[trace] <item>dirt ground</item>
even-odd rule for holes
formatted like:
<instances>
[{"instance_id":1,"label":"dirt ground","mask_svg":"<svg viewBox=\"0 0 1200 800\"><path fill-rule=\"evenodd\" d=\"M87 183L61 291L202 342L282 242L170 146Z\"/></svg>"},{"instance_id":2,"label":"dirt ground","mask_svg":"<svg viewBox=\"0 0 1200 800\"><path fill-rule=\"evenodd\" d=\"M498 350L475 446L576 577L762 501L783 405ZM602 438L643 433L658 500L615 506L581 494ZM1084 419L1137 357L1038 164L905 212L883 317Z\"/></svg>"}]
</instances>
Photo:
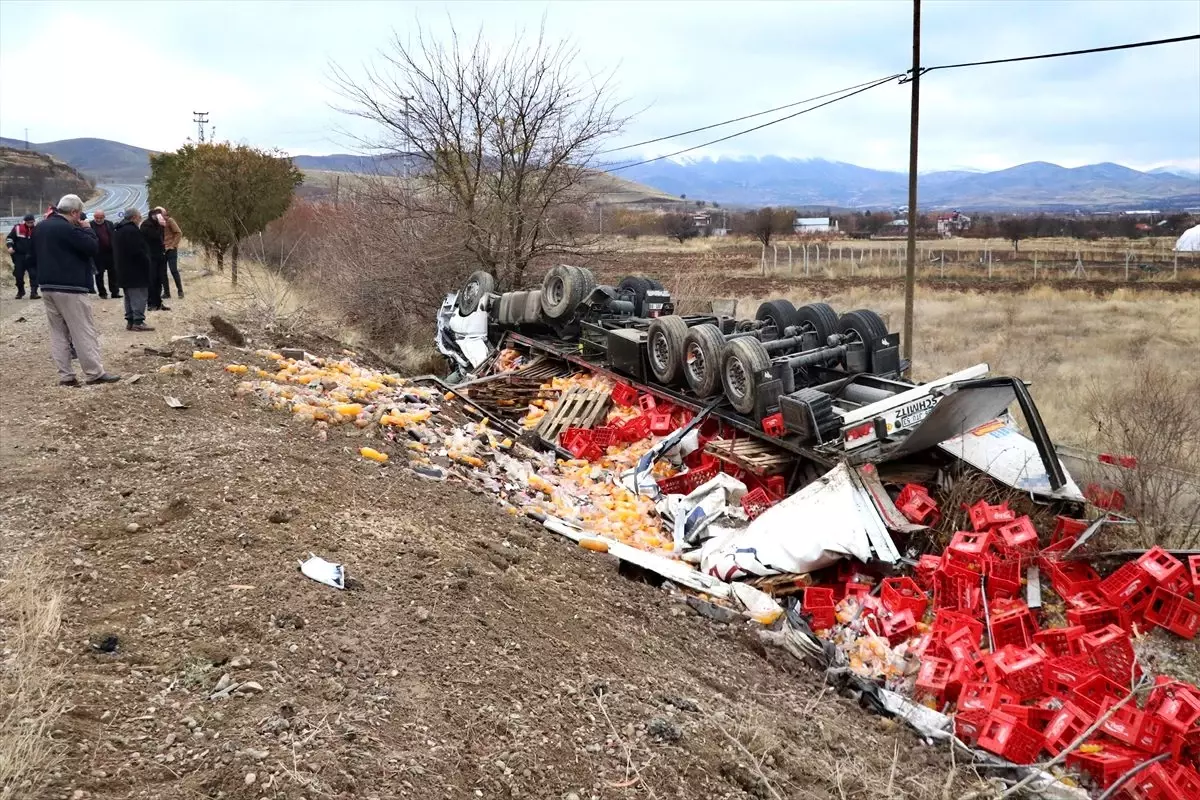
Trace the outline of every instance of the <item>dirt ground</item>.
<instances>
[{"instance_id":1,"label":"dirt ground","mask_svg":"<svg viewBox=\"0 0 1200 800\"><path fill-rule=\"evenodd\" d=\"M824 690L816 673L759 641L755 631L695 615L677 596L618 575L616 563L513 517L465 486L431 482L356 458L354 440L334 436L322 443L278 413L257 409L230 397L235 381L217 362L192 362L190 376L160 375L165 359L142 352L179 334L208 330L207 315L229 309L224 279L185 271L190 296L152 319L155 334L126 333L119 300L94 300L107 369L141 379L103 387L59 388L48 354L45 315L37 301L0 301L0 581L17 586L14 564L40 564L49 576L39 589L62 592L61 625L48 653L53 699L66 701L65 713L49 727L60 759L43 786L13 785L5 797L40 798L782 798L958 797L977 780L967 769L952 770L946 750L923 746L910 732ZM300 576L296 562L312 552L346 564L352 587L340 593ZM17 610L0 606L0 641L15 630ZM225 699L208 699L225 675L244 686ZM12 650L5 650L2 675L21 675ZM169 393L191 406L173 411L162 400Z\"/></svg>"}]
</instances>

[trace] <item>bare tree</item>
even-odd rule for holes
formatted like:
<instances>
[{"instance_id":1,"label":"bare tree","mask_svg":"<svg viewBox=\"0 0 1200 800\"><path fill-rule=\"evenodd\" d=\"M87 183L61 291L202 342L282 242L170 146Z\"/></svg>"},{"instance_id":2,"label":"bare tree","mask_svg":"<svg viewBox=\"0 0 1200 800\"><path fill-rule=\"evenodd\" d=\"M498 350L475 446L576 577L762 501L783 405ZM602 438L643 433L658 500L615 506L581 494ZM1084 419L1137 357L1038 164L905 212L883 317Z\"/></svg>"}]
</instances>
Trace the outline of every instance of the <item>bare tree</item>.
<instances>
[{"instance_id":1,"label":"bare tree","mask_svg":"<svg viewBox=\"0 0 1200 800\"><path fill-rule=\"evenodd\" d=\"M601 145L625 126L606 76L583 75L576 67L578 51L568 43L547 41L542 30L532 39L520 34L504 49L494 52L478 33L473 42L463 42L453 28L447 42L434 41L418 28L415 43L394 38L378 66L369 68L364 78L356 79L336 65L332 67L334 83L351 104L346 112L378 124L383 136L377 140L361 142L376 152L400 158L416 170L400 192L383 181L372 182L371 199L405 207L414 217L440 217L438 228L453 227L467 254L480 267L494 273L502 286L520 286L531 262L542 257L578 253L583 245L576 226L563 225L562 207L584 205L600 183L594 171Z\"/></svg>"},{"instance_id":2,"label":"bare tree","mask_svg":"<svg viewBox=\"0 0 1200 800\"><path fill-rule=\"evenodd\" d=\"M736 219L736 232L751 235L765 246L769 246L774 236L784 234L791 230L794 214L789 210L767 207L754 211L747 212Z\"/></svg>"}]
</instances>

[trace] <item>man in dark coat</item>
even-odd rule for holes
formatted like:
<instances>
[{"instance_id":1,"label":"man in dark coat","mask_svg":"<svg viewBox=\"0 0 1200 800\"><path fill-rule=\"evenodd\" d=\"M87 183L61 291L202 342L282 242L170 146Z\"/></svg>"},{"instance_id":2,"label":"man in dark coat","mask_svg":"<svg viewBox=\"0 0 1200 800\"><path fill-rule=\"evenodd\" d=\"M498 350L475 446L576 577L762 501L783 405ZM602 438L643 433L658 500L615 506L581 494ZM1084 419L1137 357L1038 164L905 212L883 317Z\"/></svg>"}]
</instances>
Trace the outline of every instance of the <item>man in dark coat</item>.
<instances>
[{"instance_id":1,"label":"man in dark coat","mask_svg":"<svg viewBox=\"0 0 1200 800\"><path fill-rule=\"evenodd\" d=\"M72 349L77 356L88 384L119 382L120 377L105 372L100 359L99 337L93 321L91 305L87 295L93 284L92 261L98 250L96 235L82 219L83 203L77 195L67 194L58 202L55 213L38 225L33 241L41 291L49 325L51 355L58 369L60 385L75 386L79 384L72 363Z\"/></svg>"},{"instance_id":2,"label":"man in dark coat","mask_svg":"<svg viewBox=\"0 0 1200 800\"><path fill-rule=\"evenodd\" d=\"M153 278L151 260L146 241L139 227L143 217L135 207L125 210L123 221L115 227L113 235L114 289L118 285L125 291L124 302L127 330L141 332L155 330L145 324L146 304Z\"/></svg>"},{"instance_id":3,"label":"man in dark coat","mask_svg":"<svg viewBox=\"0 0 1200 800\"><path fill-rule=\"evenodd\" d=\"M35 226L35 218L33 214L26 214L22 222L12 228L6 237L6 246L13 263L13 274L17 284L17 299L25 298L25 277L28 273L31 290L30 299L39 299L36 263L33 247L33 237Z\"/></svg>"},{"instance_id":4,"label":"man in dark coat","mask_svg":"<svg viewBox=\"0 0 1200 800\"><path fill-rule=\"evenodd\" d=\"M166 311L171 309L163 303L163 289L167 280L167 265L165 247L165 221L161 214L151 210L149 216L140 224L140 229L147 246L151 264L151 282L148 300L148 309Z\"/></svg>"},{"instance_id":5,"label":"man in dark coat","mask_svg":"<svg viewBox=\"0 0 1200 800\"><path fill-rule=\"evenodd\" d=\"M97 210L93 215L90 225L91 229L97 236L99 250L94 260L96 271L96 288L100 298L107 299L110 289L113 298L121 298L113 267L113 256L112 239L114 228L113 223L107 220L104 210ZM107 288L105 279L108 275Z\"/></svg>"}]
</instances>

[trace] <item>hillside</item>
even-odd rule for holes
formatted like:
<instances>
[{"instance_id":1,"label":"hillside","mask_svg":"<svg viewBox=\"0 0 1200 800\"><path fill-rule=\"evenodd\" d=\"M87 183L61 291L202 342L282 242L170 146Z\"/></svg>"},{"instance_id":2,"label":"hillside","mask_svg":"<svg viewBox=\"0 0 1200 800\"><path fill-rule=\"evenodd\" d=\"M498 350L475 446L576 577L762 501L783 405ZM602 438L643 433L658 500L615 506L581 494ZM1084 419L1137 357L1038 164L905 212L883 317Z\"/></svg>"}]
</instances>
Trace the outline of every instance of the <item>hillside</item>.
<instances>
[{"instance_id":1,"label":"hillside","mask_svg":"<svg viewBox=\"0 0 1200 800\"><path fill-rule=\"evenodd\" d=\"M36 213L63 195L73 193L87 200L95 191L95 184L70 166L47 154L31 150L16 149L0 145L0 216L20 216L29 212Z\"/></svg>"},{"instance_id":2,"label":"hillside","mask_svg":"<svg viewBox=\"0 0 1200 800\"><path fill-rule=\"evenodd\" d=\"M31 143L29 148L51 155L100 183L139 184L144 182L149 173L149 156L155 151L114 141L95 138L79 138L43 143ZM17 140L0 138L0 146L23 148L25 143Z\"/></svg>"},{"instance_id":3,"label":"hillside","mask_svg":"<svg viewBox=\"0 0 1200 800\"><path fill-rule=\"evenodd\" d=\"M851 164L820 159L792 159L770 156L759 158L733 158L657 161L620 172L624 177L660 188L674 195L687 194L722 202L752 206L773 205L846 207L893 207L906 204L907 182L906 173L870 169ZM1161 172L1148 173L1109 163L1067 168L1044 162L1034 162L992 172L954 171L922 173L919 186L921 206L972 209L1009 210L1027 209L1072 210L1076 208L1107 209L1154 206L1167 208L1200 205L1200 178Z\"/></svg>"}]
</instances>

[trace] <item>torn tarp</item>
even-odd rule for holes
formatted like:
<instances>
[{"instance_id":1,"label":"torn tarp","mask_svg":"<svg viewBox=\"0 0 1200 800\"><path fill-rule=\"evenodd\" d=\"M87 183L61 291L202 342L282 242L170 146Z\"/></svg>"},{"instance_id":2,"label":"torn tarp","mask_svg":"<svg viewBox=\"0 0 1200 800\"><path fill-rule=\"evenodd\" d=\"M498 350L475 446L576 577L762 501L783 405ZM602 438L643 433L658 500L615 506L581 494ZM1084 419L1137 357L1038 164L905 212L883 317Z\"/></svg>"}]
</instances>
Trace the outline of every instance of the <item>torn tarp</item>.
<instances>
[{"instance_id":1,"label":"torn tarp","mask_svg":"<svg viewBox=\"0 0 1200 800\"><path fill-rule=\"evenodd\" d=\"M899 558L882 517L871 496L848 466L843 463L801 490L768 509L743 531L710 540L701 551L701 571L727 581L780 574L803 574L825 567L848 555L866 563L878 559L892 564Z\"/></svg>"},{"instance_id":2,"label":"torn tarp","mask_svg":"<svg viewBox=\"0 0 1200 800\"><path fill-rule=\"evenodd\" d=\"M713 525L719 520L728 520L731 513L740 513L739 502L748 490L745 484L725 473L718 473L715 477L698 487L687 495L669 495L659 500L656 507L660 515L672 524L675 553L696 548L705 541L719 534L730 532L728 527ZM744 516L734 527L740 530L745 527Z\"/></svg>"}]
</instances>

